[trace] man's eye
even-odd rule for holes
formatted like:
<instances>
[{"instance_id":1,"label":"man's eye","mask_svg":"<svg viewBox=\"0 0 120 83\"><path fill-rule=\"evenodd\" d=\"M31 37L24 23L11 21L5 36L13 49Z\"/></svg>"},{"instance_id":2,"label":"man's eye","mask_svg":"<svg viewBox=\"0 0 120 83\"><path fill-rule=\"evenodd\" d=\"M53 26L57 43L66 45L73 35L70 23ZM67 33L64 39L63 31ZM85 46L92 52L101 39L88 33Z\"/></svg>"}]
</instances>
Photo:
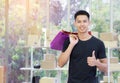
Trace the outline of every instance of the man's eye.
<instances>
[{"instance_id":1,"label":"man's eye","mask_svg":"<svg viewBox=\"0 0 120 83\"><path fill-rule=\"evenodd\" d=\"M82 22L86 23L88 21L85 20Z\"/></svg>"},{"instance_id":2,"label":"man's eye","mask_svg":"<svg viewBox=\"0 0 120 83\"><path fill-rule=\"evenodd\" d=\"M79 24L81 21L78 21Z\"/></svg>"}]
</instances>

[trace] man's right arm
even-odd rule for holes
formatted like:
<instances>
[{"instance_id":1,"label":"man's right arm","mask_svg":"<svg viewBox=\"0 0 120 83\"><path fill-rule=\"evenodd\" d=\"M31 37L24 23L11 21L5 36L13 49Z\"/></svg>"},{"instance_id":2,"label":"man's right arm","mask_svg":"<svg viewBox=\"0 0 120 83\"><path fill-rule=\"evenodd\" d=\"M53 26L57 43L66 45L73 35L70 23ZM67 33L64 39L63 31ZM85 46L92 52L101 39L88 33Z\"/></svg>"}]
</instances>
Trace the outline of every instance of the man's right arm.
<instances>
[{"instance_id":1,"label":"man's right arm","mask_svg":"<svg viewBox=\"0 0 120 83\"><path fill-rule=\"evenodd\" d=\"M58 65L59 67L63 67L68 61L72 50L74 46L70 44L69 45L65 52L62 52L58 59Z\"/></svg>"},{"instance_id":2,"label":"man's right arm","mask_svg":"<svg viewBox=\"0 0 120 83\"><path fill-rule=\"evenodd\" d=\"M61 54L58 59L58 65L61 67L63 67L68 61L73 48L77 43L78 41L78 37L75 35L70 35L70 43L65 51L61 53Z\"/></svg>"}]
</instances>

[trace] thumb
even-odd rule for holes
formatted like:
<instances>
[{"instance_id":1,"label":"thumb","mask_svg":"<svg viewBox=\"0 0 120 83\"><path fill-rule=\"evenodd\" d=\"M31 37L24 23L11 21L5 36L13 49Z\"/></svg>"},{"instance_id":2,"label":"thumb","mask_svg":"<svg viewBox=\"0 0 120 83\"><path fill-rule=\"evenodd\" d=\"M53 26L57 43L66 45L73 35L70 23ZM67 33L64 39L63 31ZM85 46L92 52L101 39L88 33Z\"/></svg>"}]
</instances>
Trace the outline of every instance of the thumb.
<instances>
[{"instance_id":1,"label":"thumb","mask_svg":"<svg viewBox=\"0 0 120 83\"><path fill-rule=\"evenodd\" d=\"M92 53L92 57L96 58L95 55L95 49Z\"/></svg>"}]
</instances>

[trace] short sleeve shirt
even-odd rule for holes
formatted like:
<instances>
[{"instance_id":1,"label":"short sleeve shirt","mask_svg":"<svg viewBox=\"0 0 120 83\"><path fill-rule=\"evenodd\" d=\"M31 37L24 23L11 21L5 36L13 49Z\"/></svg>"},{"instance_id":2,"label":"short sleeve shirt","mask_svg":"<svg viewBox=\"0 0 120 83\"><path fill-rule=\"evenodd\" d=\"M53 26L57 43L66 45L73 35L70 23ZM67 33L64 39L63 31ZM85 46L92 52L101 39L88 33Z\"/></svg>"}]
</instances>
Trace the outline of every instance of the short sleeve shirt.
<instances>
[{"instance_id":1,"label":"short sleeve shirt","mask_svg":"<svg viewBox=\"0 0 120 83\"><path fill-rule=\"evenodd\" d=\"M86 41L79 40L77 44L74 47L70 55L69 68L69 72L68 83L97 83L95 79L97 78L95 78L96 74L96 66L92 67L90 67L87 63L87 57L88 57L92 56L92 52L95 51L95 55L96 59L101 59L106 58L105 47L103 42L97 38L93 36L88 40ZM64 43L63 50L62 49L63 53L67 48L70 42L68 38Z\"/></svg>"}]
</instances>

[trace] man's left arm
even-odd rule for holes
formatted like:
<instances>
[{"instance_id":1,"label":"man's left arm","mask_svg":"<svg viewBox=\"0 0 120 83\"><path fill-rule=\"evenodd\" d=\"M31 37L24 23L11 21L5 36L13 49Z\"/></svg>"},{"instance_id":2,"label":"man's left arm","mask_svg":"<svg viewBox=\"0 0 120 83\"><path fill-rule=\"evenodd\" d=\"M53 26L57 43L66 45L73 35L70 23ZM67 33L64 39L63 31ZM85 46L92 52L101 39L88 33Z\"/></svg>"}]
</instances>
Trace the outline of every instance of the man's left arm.
<instances>
[{"instance_id":1,"label":"man's left arm","mask_svg":"<svg viewBox=\"0 0 120 83\"><path fill-rule=\"evenodd\" d=\"M105 73L107 73L108 69L108 63L107 58L97 59L96 59L95 55L95 51L93 51L92 54L92 56L87 58L87 61L88 65L92 67L92 66L96 66L99 70Z\"/></svg>"},{"instance_id":2,"label":"man's left arm","mask_svg":"<svg viewBox=\"0 0 120 83\"><path fill-rule=\"evenodd\" d=\"M96 65L99 70L105 73L109 72L108 71L108 63L107 58L103 58L103 59L96 60Z\"/></svg>"}]
</instances>

